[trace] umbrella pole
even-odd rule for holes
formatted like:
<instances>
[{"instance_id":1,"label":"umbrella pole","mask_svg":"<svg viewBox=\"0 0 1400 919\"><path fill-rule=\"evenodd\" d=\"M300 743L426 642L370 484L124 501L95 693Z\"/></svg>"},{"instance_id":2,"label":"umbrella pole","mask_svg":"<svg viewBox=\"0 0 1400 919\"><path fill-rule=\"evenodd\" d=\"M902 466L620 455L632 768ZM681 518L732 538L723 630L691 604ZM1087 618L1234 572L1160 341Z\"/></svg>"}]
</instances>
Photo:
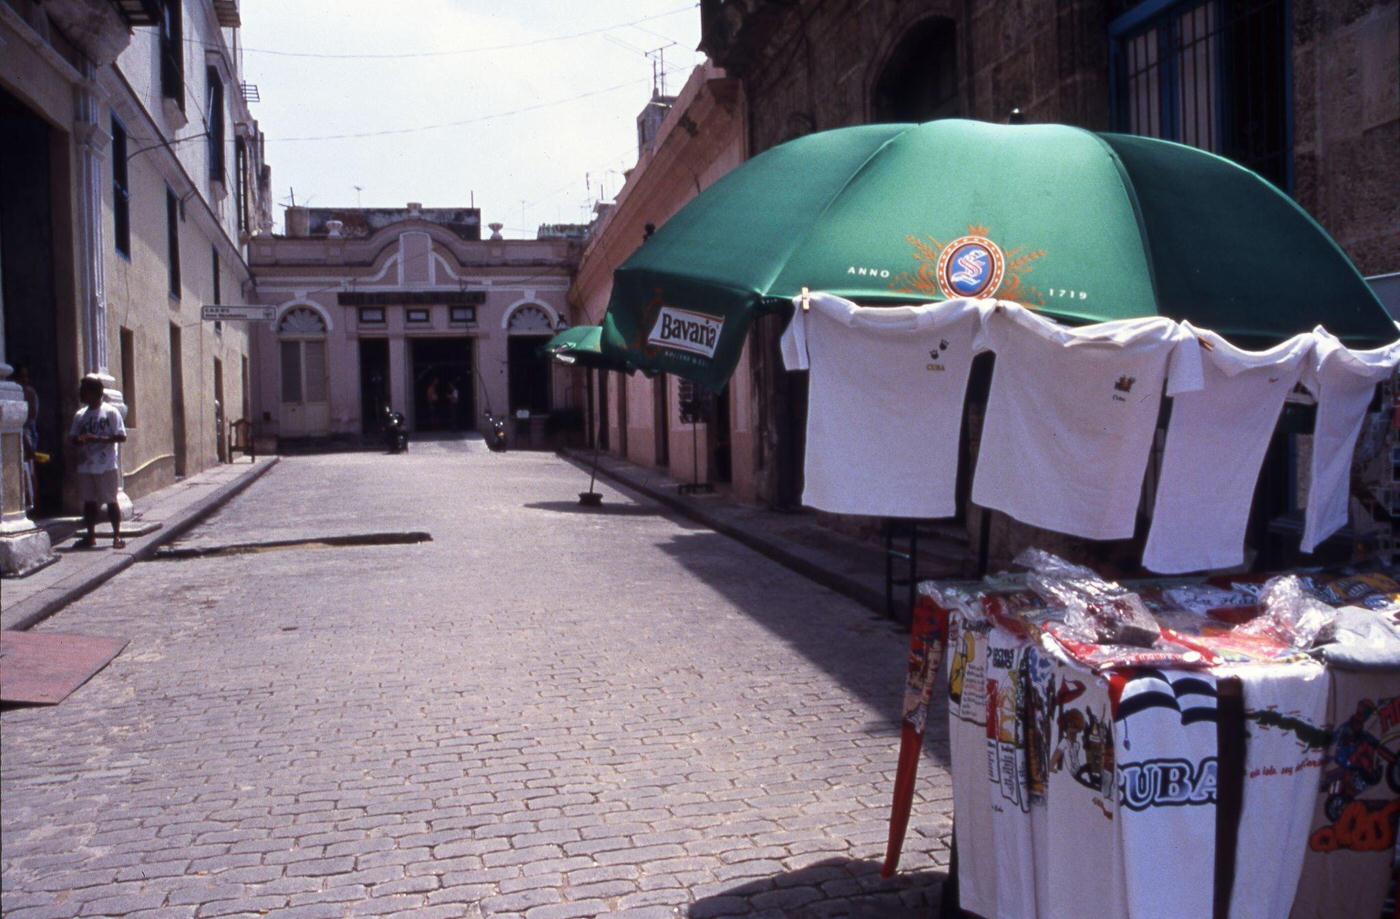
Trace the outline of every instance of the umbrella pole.
<instances>
[{"instance_id":1,"label":"umbrella pole","mask_svg":"<svg viewBox=\"0 0 1400 919\"><path fill-rule=\"evenodd\" d=\"M585 506L600 506L602 501L602 495L594 491L596 476L600 455L601 439L600 432L594 432L594 442L593 459L590 471L590 480L588 490L579 494L579 504Z\"/></svg>"}]
</instances>

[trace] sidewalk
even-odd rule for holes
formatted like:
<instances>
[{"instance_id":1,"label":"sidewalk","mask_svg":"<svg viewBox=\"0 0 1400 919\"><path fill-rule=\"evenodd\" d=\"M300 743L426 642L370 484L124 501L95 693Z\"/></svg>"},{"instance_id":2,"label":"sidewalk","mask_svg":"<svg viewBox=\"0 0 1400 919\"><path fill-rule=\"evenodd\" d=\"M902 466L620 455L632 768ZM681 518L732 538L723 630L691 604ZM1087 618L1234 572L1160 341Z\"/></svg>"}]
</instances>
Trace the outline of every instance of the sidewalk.
<instances>
[{"instance_id":1,"label":"sidewalk","mask_svg":"<svg viewBox=\"0 0 1400 919\"><path fill-rule=\"evenodd\" d=\"M109 549L110 541L99 541L99 548L87 550L74 549L71 538L55 546L59 561L25 578L0 580L0 627L7 631L28 629L111 578L134 563L148 558L161 546L177 538L251 484L279 461L275 455L247 461L218 465L137 500L134 505L139 518L132 523L161 525L146 535L127 537L124 550Z\"/></svg>"},{"instance_id":2,"label":"sidewalk","mask_svg":"<svg viewBox=\"0 0 1400 919\"><path fill-rule=\"evenodd\" d=\"M853 538L822 525L813 511L784 512L742 503L722 493L692 495L679 493L679 482L657 468L643 467L603 452L598 459L598 475L641 493L671 509L737 541L775 561L883 615L886 608L885 584L886 558L882 544ZM961 547L940 539L922 550L920 575L924 577L963 577ZM569 448L558 451L562 457L581 467L585 477L580 480L580 491L587 490L587 474L593 463L592 450ZM896 608L900 607L903 587L896 587Z\"/></svg>"}]
</instances>

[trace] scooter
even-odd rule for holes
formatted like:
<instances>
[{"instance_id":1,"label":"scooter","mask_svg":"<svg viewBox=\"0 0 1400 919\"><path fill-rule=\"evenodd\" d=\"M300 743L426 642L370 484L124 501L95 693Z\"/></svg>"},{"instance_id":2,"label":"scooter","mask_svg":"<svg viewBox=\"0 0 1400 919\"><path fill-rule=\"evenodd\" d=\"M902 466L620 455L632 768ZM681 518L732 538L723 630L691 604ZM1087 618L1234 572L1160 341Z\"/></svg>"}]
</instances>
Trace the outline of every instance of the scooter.
<instances>
[{"instance_id":1,"label":"scooter","mask_svg":"<svg viewBox=\"0 0 1400 919\"><path fill-rule=\"evenodd\" d=\"M407 451L407 436L405 416L386 407L382 423L382 429L386 447L389 453L395 454Z\"/></svg>"},{"instance_id":2,"label":"scooter","mask_svg":"<svg viewBox=\"0 0 1400 919\"><path fill-rule=\"evenodd\" d=\"M487 422L487 430L484 432L487 446L493 452L506 452L507 446L506 419L504 415L496 415L488 411L485 415Z\"/></svg>"}]
</instances>

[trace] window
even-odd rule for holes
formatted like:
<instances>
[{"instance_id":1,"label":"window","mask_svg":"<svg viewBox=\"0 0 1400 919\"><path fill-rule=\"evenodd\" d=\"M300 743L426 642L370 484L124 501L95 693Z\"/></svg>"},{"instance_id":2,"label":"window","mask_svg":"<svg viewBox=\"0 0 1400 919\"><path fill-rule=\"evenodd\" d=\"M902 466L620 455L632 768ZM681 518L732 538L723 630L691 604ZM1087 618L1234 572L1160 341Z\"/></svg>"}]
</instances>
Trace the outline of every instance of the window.
<instances>
[{"instance_id":1,"label":"window","mask_svg":"<svg viewBox=\"0 0 1400 919\"><path fill-rule=\"evenodd\" d=\"M236 198L235 207L237 229L240 235L246 233L248 229L247 196L246 189L247 151L245 139L238 137L235 142L235 194Z\"/></svg>"},{"instance_id":2,"label":"window","mask_svg":"<svg viewBox=\"0 0 1400 919\"><path fill-rule=\"evenodd\" d=\"M114 118L111 125L112 131L112 156L114 245L117 252L130 258L130 215L127 135L122 124Z\"/></svg>"},{"instance_id":3,"label":"window","mask_svg":"<svg viewBox=\"0 0 1400 919\"><path fill-rule=\"evenodd\" d=\"M181 112L185 111L184 74L184 57L181 0L162 0L159 39L160 69L160 82L162 95L174 102Z\"/></svg>"},{"instance_id":4,"label":"window","mask_svg":"<svg viewBox=\"0 0 1400 919\"><path fill-rule=\"evenodd\" d=\"M136 360L134 350L134 332L130 329L122 326L119 333L120 362L122 394L127 408L125 423L127 427L135 427L137 423L137 391L135 375Z\"/></svg>"},{"instance_id":5,"label":"window","mask_svg":"<svg viewBox=\"0 0 1400 919\"><path fill-rule=\"evenodd\" d=\"M358 309L358 322L363 325L384 324L386 320L384 307L362 307Z\"/></svg>"},{"instance_id":6,"label":"window","mask_svg":"<svg viewBox=\"0 0 1400 919\"><path fill-rule=\"evenodd\" d=\"M454 324L471 324L476 322L476 311L475 307L458 306L450 307L450 322Z\"/></svg>"},{"instance_id":7,"label":"window","mask_svg":"<svg viewBox=\"0 0 1400 919\"><path fill-rule=\"evenodd\" d=\"M169 296L178 300L181 296L180 255L179 250L179 201L173 190L167 188L166 200L167 234L167 253L169 284Z\"/></svg>"},{"instance_id":8,"label":"window","mask_svg":"<svg viewBox=\"0 0 1400 919\"><path fill-rule=\"evenodd\" d=\"M211 246L212 304L218 304L222 303L221 291L221 262L216 246Z\"/></svg>"},{"instance_id":9,"label":"window","mask_svg":"<svg viewBox=\"0 0 1400 919\"><path fill-rule=\"evenodd\" d=\"M1292 159L1290 116L1292 105L1286 0L1182 0L1171 4L1145 3L1116 18L1110 26L1112 63L1113 129L1180 142L1224 155L1252 169L1285 190L1291 189Z\"/></svg>"},{"instance_id":10,"label":"window","mask_svg":"<svg viewBox=\"0 0 1400 919\"><path fill-rule=\"evenodd\" d=\"M891 54L874 86L871 103L874 122L922 122L960 115L960 108L957 90L957 63L956 30L953 20L941 16L922 20L910 27Z\"/></svg>"},{"instance_id":11,"label":"window","mask_svg":"<svg viewBox=\"0 0 1400 919\"><path fill-rule=\"evenodd\" d=\"M285 314L279 324L282 403L325 403L327 399L326 360L325 342L326 324L319 313L308 307L296 307Z\"/></svg>"},{"instance_id":12,"label":"window","mask_svg":"<svg viewBox=\"0 0 1400 919\"><path fill-rule=\"evenodd\" d=\"M430 311L427 309L417 309L411 308L406 310L406 322L420 324L430 322Z\"/></svg>"},{"instance_id":13,"label":"window","mask_svg":"<svg viewBox=\"0 0 1400 919\"><path fill-rule=\"evenodd\" d=\"M282 402L287 403L312 402L325 402L327 398L325 347L325 340L281 340Z\"/></svg>"},{"instance_id":14,"label":"window","mask_svg":"<svg viewBox=\"0 0 1400 919\"><path fill-rule=\"evenodd\" d=\"M209 180L221 183L225 181L225 138L224 89L222 81L216 68L208 67L206 71L207 85L207 133Z\"/></svg>"}]
</instances>

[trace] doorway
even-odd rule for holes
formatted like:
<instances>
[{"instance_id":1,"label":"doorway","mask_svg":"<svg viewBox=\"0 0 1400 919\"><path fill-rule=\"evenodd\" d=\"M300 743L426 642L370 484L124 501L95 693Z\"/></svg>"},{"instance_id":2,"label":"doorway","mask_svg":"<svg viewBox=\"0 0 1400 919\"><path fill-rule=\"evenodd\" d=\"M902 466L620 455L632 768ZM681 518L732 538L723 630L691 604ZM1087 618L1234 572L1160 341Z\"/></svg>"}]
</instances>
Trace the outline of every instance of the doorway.
<instances>
[{"instance_id":1,"label":"doorway","mask_svg":"<svg viewBox=\"0 0 1400 919\"><path fill-rule=\"evenodd\" d=\"M669 467L669 394L668 375L663 373L657 375L653 380L654 406L654 429L656 437L655 448L656 466Z\"/></svg>"},{"instance_id":2,"label":"doorway","mask_svg":"<svg viewBox=\"0 0 1400 919\"><path fill-rule=\"evenodd\" d=\"M18 371L25 370L38 396L37 450L53 455L55 461L34 464L36 480L36 513L45 516L61 512L67 425L61 407L76 404L76 391L63 392L59 342L59 307L55 292L54 258L55 234L54 217L65 212L53 201L55 146L67 147L58 143L49 125L9 93L0 91L0 203L0 301L7 361Z\"/></svg>"},{"instance_id":3,"label":"doorway","mask_svg":"<svg viewBox=\"0 0 1400 919\"><path fill-rule=\"evenodd\" d=\"M170 387L172 434L175 474L176 478L185 477L187 470L186 426L183 378L182 332L178 324L171 323L169 335L170 363Z\"/></svg>"},{"instance_id":4,"label":"doorway","mask_svg":"<svg viewBox=\"0 0 1400 919\"><path fill-rule=\"evenodd\" d=\"M509 409L512 415L522 410L528 410L531 415L549 414L551 408L551 357L543 352L541 346L550 339L546 335L513 335L508 340L508 357Z\"/></svg>"},{"instance_id":5,"label":"doorway","mask_svg":"<svg viewBox=\"0 0 1400 919\"><path fill-rule=\"evenodd\" d=\"M363 338L359 340L359 357L361 401L362 433L367 437L379 435L383 415L390 407L390 398L388 385L389 363L387 339Z\"/></svg>"},{"instance_id":6,"label":"doorway","mask_svg":"<svg viewBox=\"0 0 1400 919\"><path fill-rule=\"evenodd\" d=\"M730 391L727 383L720 392L712 396L713 406L710 421L709 437L711 482L728 483L732 481L731 439L730 428Z\"/></svg>"},{"instance_id":7,"label":"doorway","mask_svg":"<svg viewBox=\"0 0 1400 919\"><path fill-rule=\"evenodd\" d=\"M222 360L214 357L213 363L215 441L217 458L220 463L228 462L229 458L226 450L226 428L225 423L226 415Z\"/></svg>"},{"instance_id":8,"label":"doorway","mask_svg":"<svg viewBox=\"0 0 1400 919\"><path fill-rule=\"evenodd\" d=\"M433 431L455 432L475 429L473 355L472 339L468 337L410 339L410 349L413 385L413 429L420 432Z\"/></svg>"}]
</instances>

